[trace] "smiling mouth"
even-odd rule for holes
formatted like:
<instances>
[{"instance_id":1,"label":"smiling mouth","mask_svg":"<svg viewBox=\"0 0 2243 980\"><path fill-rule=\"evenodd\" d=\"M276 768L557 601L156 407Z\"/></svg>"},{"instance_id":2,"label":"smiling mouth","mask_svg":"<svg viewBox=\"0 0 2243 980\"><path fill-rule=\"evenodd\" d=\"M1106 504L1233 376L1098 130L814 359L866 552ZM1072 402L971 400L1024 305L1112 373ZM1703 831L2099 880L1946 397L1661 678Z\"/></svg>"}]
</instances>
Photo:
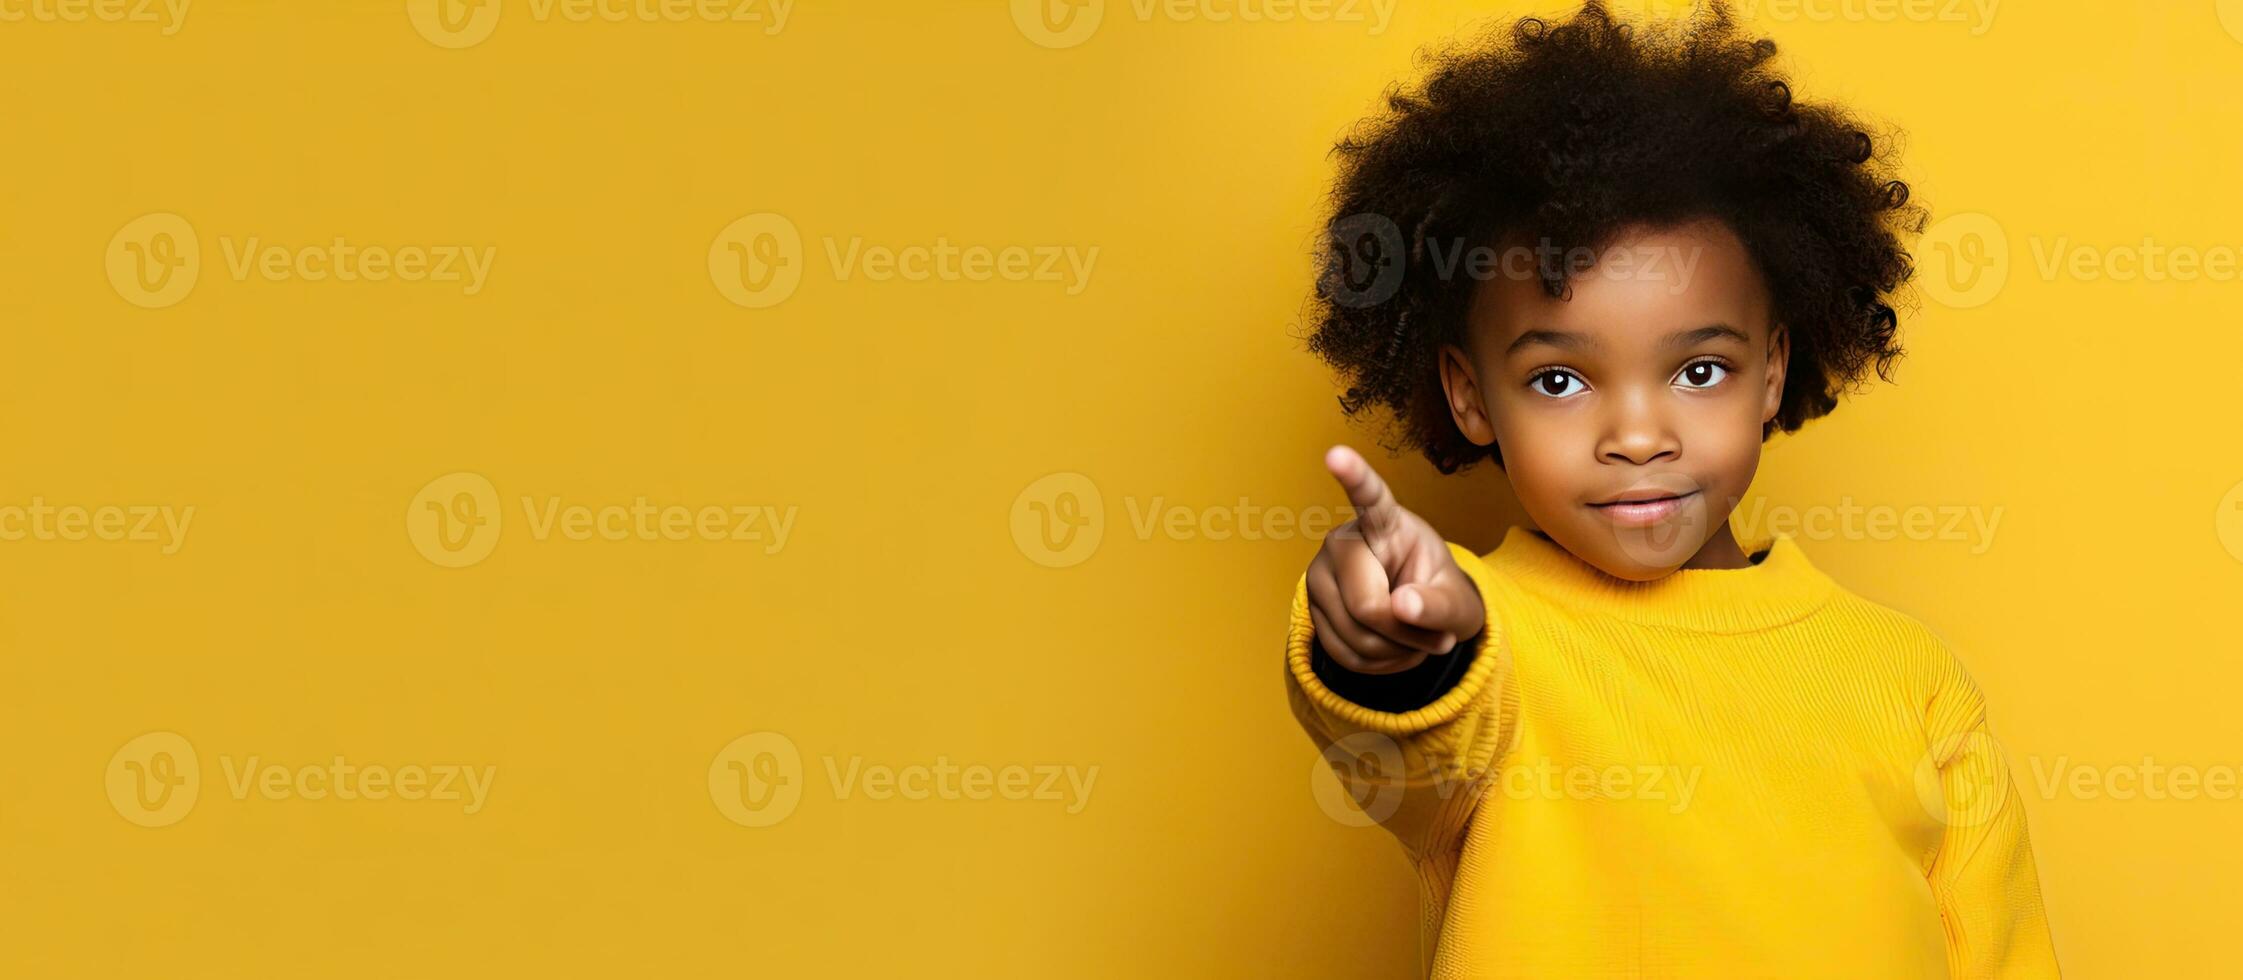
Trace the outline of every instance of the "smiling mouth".
<instances>
[{"instance_id":1,"label":"smiling mouth","mask_svg":"<svg viewBox=\"0 0 2243 980\"><path fill-rule=\"evenodd\" d=\"M1668 517L1679 511L1684 502L1700 491L1693 490L1688 492L1660 497L1588 504L1588 506L1618 523L1627 524L1646 524L1655 523Z\"/></svg>"}]
</instances>

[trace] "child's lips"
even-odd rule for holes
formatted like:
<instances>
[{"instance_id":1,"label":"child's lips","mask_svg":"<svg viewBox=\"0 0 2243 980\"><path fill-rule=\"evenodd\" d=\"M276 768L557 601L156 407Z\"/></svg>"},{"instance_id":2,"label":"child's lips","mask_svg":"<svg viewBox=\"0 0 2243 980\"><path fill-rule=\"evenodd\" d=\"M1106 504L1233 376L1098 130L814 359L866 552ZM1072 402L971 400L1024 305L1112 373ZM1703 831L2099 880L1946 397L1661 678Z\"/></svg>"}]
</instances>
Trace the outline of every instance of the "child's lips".
<instances>
[{"instance_id":1,"label":"child's lips","mask_svg":"<svg viewBox=\"0 0 2243 980\"><path fill-rule=\"evenodd\" d=\"M1666 519L1678 512L1699 491L1694 490L1683 493L1656 499L1594 504L1587 505L1595 511L1617 524L1625 526L1639 526L1653 524Z\"/></svg>"}]
</instances>

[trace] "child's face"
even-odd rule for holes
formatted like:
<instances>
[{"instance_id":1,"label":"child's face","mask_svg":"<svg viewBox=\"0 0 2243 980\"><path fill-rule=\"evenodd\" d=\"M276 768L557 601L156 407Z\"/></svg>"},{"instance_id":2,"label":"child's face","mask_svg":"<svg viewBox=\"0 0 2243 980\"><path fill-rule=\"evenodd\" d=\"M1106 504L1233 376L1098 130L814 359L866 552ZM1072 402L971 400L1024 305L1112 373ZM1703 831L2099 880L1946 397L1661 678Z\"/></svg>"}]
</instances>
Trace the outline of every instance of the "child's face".
<instances>
[{"instance_id":1,"label":"child's face","mask_svg":"<svg viewBox=\"0 0 2243 980\"><path fill-rule=\"evenodd\" d=\"M1476 286L1469 313L1467 348L1446 347L1441 369L1451 409L1462 432L1476 444L1500 446L1504 469L1529 519L1560 546L1618 578L1647 581L1682 567L1735 567L1745 562L1726 521L1757 470L1764 424L1779 411L1789 341L1770 321L1769 292L1740 240L1722 221L1704 220L1669 228L1628 229L1595 255L1595 266L1573 272L1571 300L1550 298L1532 272L1532 245L1522 240L1505 242L1496 255L1507 258ZM1670 499L1633 506L1604 506L1611 501L1649 495Z\"/></svg>"}]
</instances>

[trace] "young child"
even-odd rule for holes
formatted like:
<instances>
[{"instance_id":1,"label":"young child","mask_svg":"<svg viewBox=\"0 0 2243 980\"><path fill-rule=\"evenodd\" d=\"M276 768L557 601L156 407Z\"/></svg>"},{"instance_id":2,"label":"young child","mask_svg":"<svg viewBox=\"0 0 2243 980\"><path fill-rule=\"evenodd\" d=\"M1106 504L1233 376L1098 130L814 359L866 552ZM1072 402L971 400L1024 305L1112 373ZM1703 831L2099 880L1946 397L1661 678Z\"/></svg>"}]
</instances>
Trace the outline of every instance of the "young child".
<instances>
[{"instance_id":1,"label":"young child","mask_svg":"<svg viewBox=\"0 0 2243 980\"><path fill-rule=\"evenodd\" d=\"M1365 812L1398 836L1421 881L1422 967L1436 977L1862 977L2054 977L2058 973L2018 793L1988 728L1984 697L1939 637L1916 620L1852 594L1819 571L1788 535L1741 544L1727 524L1770 436L1833 411L1840 391L1900 356L1892 298L1911 274L1900 236L1923 228L1883 144L1837 106L1798 103L1770 65L1774 43L1743 37L1719 4L1680 24L1628 25L1593 2L1561 25L1533 19L1440 56L1420 89L1390 93L1385 114L1340 144L1333 245L1324 259L1312 349L1342 373L1349 415L1380 409L1443 474L1489 458L1505 473L1530 521L1484 557L1449 541L1398 502L1359 454L1336 446L1325 459L1358 515L1327 538L1296 589L1287 653L1288 695L1296 715Z\"/></svg>"}]
</instances>

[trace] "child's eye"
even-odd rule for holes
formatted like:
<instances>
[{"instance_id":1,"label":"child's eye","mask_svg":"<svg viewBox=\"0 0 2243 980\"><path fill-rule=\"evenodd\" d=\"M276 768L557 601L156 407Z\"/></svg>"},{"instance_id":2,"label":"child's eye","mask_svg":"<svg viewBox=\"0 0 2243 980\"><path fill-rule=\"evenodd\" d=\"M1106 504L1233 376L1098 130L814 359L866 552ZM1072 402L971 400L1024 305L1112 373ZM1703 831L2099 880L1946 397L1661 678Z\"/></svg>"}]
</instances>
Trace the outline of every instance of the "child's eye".
<instances>
[{"instance_id":1,"label":"child's eye","mask_svg":"<svg viewBox=\"0 0 2243 980\"><path fill-rule=\"evenodd\" d=\"M1712 361L1702 361L1686 366L1678 376L1678 380L1688 387L1697 388L1711 388L1726 376L1729 370L1720 363Z\"/></svg>"},{"instance_id":2,"label":"child's eye","mask_svg":"<svg viewBox=\"0 0 2243 980\"><path fill-rule=\"evenodd\" d=\"M1553 398L1569 398L1586 390L1584 382L1571 372L1563 369L1552 368L1538 373L1530 379L1529 386L1540 393Z\"/></svg>"}]
</instances>

